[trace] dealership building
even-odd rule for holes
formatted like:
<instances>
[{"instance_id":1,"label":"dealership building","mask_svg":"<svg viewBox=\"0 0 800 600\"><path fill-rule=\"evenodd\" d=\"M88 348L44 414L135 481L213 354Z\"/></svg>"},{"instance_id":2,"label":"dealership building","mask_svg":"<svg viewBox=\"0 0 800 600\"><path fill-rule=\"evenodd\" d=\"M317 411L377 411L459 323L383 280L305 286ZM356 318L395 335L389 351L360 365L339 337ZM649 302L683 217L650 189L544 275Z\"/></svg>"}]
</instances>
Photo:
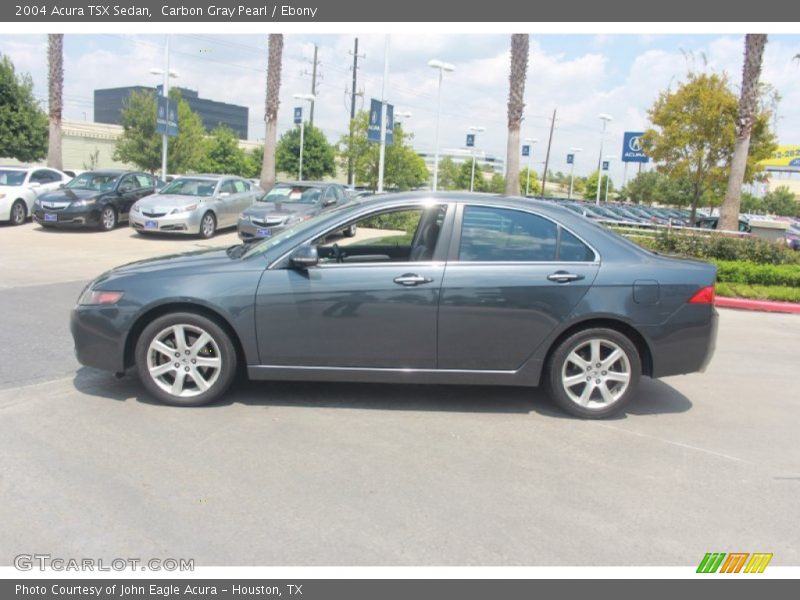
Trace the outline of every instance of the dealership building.
<instances>
[{"instance_id":1,"label":"dealership building","mask_svg":"<svg viewBox=\"0 0 800 600\"><path fill-rule=\"evenodd\" d=\"M211 131L220 126L224 126L234 131L240 139L246 140L248 136L248 123L249 111L248 107L221 102L199 97L198 91L179 87L176 88L192 110L197 113L207 131ZM117 88L99 89L94 91L94 122L99 123L122 125L122 112L129 97L133 92L161 93L161 85L155 88L143 86L129 86Z\"/></svg>"}]
</instances>

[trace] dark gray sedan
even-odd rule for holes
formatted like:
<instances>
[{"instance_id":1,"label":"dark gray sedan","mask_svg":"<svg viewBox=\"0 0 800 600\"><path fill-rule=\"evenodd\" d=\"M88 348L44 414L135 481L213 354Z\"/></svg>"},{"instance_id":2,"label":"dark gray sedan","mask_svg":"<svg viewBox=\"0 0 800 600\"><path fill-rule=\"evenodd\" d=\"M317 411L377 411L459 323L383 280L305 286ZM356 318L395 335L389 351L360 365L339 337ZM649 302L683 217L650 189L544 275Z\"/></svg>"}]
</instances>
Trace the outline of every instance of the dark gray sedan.
<instances>
[{"instance_id":1,"label":"dark gray sedan","mask_svg":"<svg viewBox=\"0 0 800 600\"><path fill-rule=\"evenodd\" d=\"M87 286L71 316L71 329L80 363L120 373L135 367L146 389L163 403L200 406L220 398L242 366L251 379L476 384L533 386L546 385L556 403L575 416L598 419L618 412L633 398L640 376L660 377L704 370L713 353L718 319L713 305L716 270L711 264L656 255L566 209L544 202L461 193L441 194L419 193L383 196L350 203L297 224L261 242L137 262L109 271ZM361 227L357 241L335 235L352 224Z\"/></svg>"},{"instance_id":2,"label":"dark gray sedan","mask_svg":"<svg viewBox=\"0 0 800 600\"><path fill-rule=\"evenodd\" d=\"M303 181L297 182L278 183L270 191L258 198L256 203L242 212L239 218L237 228L240 239L248 241L271 237L300 222L341 205L349 201L349 197L344 187L338 184L332 183ZM354 224L343 233L348 237L353 237L356 232Z\"/></svg>"}]
</instances>

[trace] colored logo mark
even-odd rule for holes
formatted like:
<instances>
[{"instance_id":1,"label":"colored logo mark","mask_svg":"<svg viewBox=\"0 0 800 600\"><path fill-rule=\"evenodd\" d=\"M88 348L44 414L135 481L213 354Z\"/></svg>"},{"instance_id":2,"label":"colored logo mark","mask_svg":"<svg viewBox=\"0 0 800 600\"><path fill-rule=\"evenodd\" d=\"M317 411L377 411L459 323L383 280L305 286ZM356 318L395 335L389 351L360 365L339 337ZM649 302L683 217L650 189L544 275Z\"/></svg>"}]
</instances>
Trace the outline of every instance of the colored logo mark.
<instances>
[{"instance_id":1,"label":"colored logo mark","mask_svg":"<svg viewBox=\"0 0 800 600\"><path fill-rule=\"evenodd\" d=\"M773 557L773 553L706 553L695 572L699 573L763 573Z\"/></svg>"}]
</instances>

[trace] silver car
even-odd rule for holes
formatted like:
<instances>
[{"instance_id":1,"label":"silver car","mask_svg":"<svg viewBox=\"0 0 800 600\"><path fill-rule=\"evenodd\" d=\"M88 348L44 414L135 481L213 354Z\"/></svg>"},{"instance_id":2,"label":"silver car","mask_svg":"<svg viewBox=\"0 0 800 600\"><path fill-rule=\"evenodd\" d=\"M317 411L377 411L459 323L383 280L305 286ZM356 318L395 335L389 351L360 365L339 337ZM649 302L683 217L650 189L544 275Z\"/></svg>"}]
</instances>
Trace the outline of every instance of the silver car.
<instances>
[{"instance_id":1,"label":"silver car","mask_svg":"<svg viewBox=\"0 0 800 600\"><path fill-rule=\"evenodd\" d=\"M172 233L198 235L202 238L211 238L220 229L235 226L241 212L253 204L260 192L248 180L233 176L209 175L189 175L176 178L157 193L136 202L130 213L130 224L139 234L156 233Z\"/></svg>"}]
</instances>

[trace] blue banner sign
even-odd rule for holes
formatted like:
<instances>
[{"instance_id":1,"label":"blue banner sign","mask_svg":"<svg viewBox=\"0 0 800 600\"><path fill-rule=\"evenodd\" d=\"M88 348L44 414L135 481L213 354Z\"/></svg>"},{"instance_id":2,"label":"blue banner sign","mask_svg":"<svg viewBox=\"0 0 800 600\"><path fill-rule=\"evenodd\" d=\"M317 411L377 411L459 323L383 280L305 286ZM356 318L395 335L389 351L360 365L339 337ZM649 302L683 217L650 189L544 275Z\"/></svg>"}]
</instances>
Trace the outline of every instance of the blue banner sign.
<instances>
[{"instance_id":1,"label":"blue banner sign","mask_svg":"<svg viewBox=\"0 0 800 600\"><path fill-rule=\"evenodd\" d=\"M467 134L466 137L466 147L474 147L475 145L475 134Z\"/></svg>"},{"instance_id":2,"label":"blue banner sign","mask_svg":"<svg viewBox=\"0 0 800 600\"><path fill-rule=\"evenodd\" d=\"M527 157L530 156L530 145L523 145L522 148L522 155L523 157Z\"/></svg>"},{"instance_id":3,"label":"blue banner sign","mask_svg":"<svg viewBox=\"0 0 800 600\"><path fill-rule=\"evenodd\" d=\"M382 101L373 98L371 99L368 129L368 140L374 142L380 142L380 135L382 111ZM387 145L393 144L394 132L394 118L393 105L387 103L386 140Z\"/></svg>"},{"instance_id":4,"label":"blue banner sign","mask_svg":"<svg viewBox=\"0 0 800 600\"><path fill-rule=\"evenodd\" d=\"M574 162L575 155L571 153L567 155L566 163L571 165L575 163Z\"/></svg>"},{"instance_id":5,"label":"blue banner sign","mask_svg":"<svg viewBox=\"0 0 800 600\"><path fill-rule=\"evenodd\" d=\"M602 164L602 170L604 171L608 171L609 169L609 161L603 161Z\"/></svg>"},{"instance_id":6,"label":"blue banner sign","mask_svg":"<svg viewBox=\"0 0 800 600\"><path fill-rule=\"evenodd\" d=\"M163 96L158 96L157 101L156 132L158 134L170 136L178 136L177 104L173 101Z\"/></svg>"},{"instance_id":7,"label":"blue banner sign","mask_svg":"<svg viewBox=\"0 0 800 600\"><path fill-rule=\"evenodd\" d=\"M294 124L298 124L298 125L302 123L302 107L295 107L294 110Z\"/></svg>"}]
</instances>

